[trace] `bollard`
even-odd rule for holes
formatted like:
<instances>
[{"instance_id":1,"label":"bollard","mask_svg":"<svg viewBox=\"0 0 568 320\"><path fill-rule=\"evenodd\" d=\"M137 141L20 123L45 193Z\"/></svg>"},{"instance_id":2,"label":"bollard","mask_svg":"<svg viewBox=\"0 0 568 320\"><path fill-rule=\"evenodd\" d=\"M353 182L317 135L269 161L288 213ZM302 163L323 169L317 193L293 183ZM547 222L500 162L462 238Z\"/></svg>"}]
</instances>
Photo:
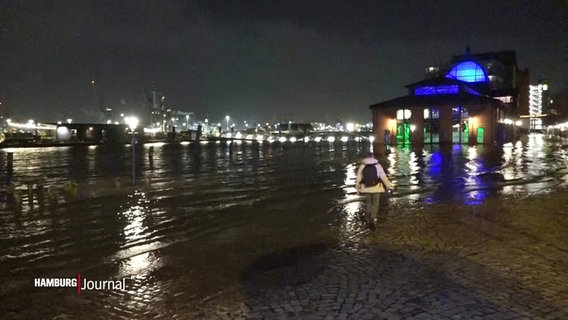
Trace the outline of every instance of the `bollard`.
<instances>
[{"instance_id":1,"label":"bollard","mask_svg":"<svg viewBox=\"0 0 568 320\"><path fill-rule=\"evenodd\" d=\"M48 194L48 198L49 206L52 208L56 208L58 204L59 200L58 199L58 191L57 187L53 186L49 187L47 192Z\"/></svg>"},{"instance_id":2,"label":"bollard","mask_svg":"<svg viewBox=\"0 0 568 320\"><path fill-rule=\"evenodd\" d=\"M4 152L0 152L0 172L3 172L5 163L5 154Z\"/></svg>"},{"instance_id":3,"label":"bollard","mask_svg":"<svg viewBox=\"0 0 568 320\"><path fill-rule=\"evenodd\" d=\"M38 183L36 186L36 196L38 203L38 205L42 210L44 206L44 188L43 183Z\"/></svg>"},{"instance_id":4,"label":"bollard","mask_svg":"<svg viewBox=\"0 0 568 320\"><path fill-rule=\"evenodd\" d=\"M22 196L21 191L17 190L15 190L13 194L13 204L14 208L18 211L21 211L22 209Z\"/></svg>"},{"instance_id":5,"label":"bollard","mask_svg":"<svg viewBox=\"0 0 568 320\"><path fill-rule=\"evenodd\" d=\"M155 146L150 146L149 149L148 153L148 157L150 165L151 167L153 164L154 147Z\"/></svg>"},{"instance_id":6,"label":"bollard","mask_svg":"<svg viewBox=\"0 0 568 320\"><path fill-rule=\"evenodd\" d=\"M197 128L195 140L196 143L199 143L200 141L201 136L202 132L202 126L200 123Z\"/></svg>"},{"instance_id":7,"label":"bollard","mask_svg":"<svg viewBox=\"0 0 568 320\"><path fill-rule=\"evenodd\" d=\"M30 208L33 208L33 198L34 194L33 189L34 191L34 185L32 182L28 182L27 184L28 200Z\"/></svg>"},{"instance_id":8,"label":"bollard","mask_svg":"<svg viewBox=\"0 0 568 320\"><path fill-rule=\"evenodd\" d=\"M66 202L72 201L76 199L78 190L78 185L74 182L68 181L66 182L65 182L63 187L64 191L64 198Z\"/></svg>"},{"instance_id":9,"label":"bollard","mask_svg":"<svg viewBox=\"0 0 568 320\"><path fill-rule=\"evenodd\" d=\"M12 152L8 152L7 155L7 174L8 176L12 176L13 174L13 154Z\"/></svg>"}]
</instances>

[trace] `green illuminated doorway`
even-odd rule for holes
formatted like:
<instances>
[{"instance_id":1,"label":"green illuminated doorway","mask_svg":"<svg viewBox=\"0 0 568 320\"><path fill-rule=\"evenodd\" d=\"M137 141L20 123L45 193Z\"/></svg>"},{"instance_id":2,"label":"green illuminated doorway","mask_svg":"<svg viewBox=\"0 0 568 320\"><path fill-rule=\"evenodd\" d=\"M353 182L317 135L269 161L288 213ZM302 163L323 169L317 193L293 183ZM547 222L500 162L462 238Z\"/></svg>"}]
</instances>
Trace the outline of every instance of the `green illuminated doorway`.
<instances>
[{"instance_id":1,"label":"green illuminated doorway","mask_svg":"<svg viewBox=\"0 0 568 320\"><path fill-rule=\"evenodd\" d=\"M409 123L405 122L402 122L398 124L397 130L397 134L396 138L397 140L397 144L410 144L410 127Z\"/></svg>"},{"instance_id":2,"label":"green illuminated doorway","mask_svg":"<svg viewBox=\"0 0 568 320\"><path fill-rule=\"evenodd\" d=\"M479 144L483 144L484 142L484 128L482 127L478 128L477 129L477 143Z\"/></svg>"}]
</instances>

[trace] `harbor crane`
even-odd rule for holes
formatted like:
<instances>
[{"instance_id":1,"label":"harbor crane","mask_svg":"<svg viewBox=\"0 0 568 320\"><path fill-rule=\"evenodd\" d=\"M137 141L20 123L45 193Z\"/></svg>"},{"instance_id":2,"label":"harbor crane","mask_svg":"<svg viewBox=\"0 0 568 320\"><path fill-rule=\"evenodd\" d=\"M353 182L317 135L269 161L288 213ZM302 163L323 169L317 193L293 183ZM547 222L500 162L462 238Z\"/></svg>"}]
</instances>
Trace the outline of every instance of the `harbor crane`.
<instances>
[{"instance_id":1,"label":"harbor crane","mask_svg":"<svg viewBox=\"0 0 568 320\"><path fill-rule=\"evenodd\" d=\"M99 107L99 111L100 111L102 115L104 120L107 124L111 122L112 114L112 109L109 107L105 106L105 103L103 98L100 94L99 90L97 88L97 84L95 80L91 80L91 84L95 93Z\"/></svg>"}]
</instances>

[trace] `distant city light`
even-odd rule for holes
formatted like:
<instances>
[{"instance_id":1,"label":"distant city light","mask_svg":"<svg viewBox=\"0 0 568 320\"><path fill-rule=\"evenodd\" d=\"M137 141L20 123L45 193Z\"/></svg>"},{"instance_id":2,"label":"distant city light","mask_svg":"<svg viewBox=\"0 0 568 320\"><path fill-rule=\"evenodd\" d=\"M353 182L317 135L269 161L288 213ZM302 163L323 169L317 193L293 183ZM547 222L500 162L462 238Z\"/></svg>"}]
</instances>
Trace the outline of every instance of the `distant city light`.
<instances>
[{"instance_id":1,"label":"distant city light","mask_svg":"<svg viewBox=\"0 0 568 320\"><path fill-rule=\"evenodd\" d=\"M8 125L11 127L27 129L31 129L50 130L55 130L57 126L53 125L36 123L33 122L33 120L29 120L28 122L24 123L19 123L11 121L9 122L7 121Z\"/></svg>"},{"instance_id":2,"label":"distant city light","mask_svg":"<svg viewBox=\"0 0 568 320\"><path fill-rule=\"evenodd\" d=\"M159 128L145 128L142 130L146 133L157 133L161 131L161 129Z\"/></svg>"},{"instance_id":3,"label":"distant city light","mask_svg":"<svg viewBox=\"0 0 568 320\"><path fill-rule=\"evenodd\" d=\"M132 131L134 131L138 125L139 119L135 117L125 117L125 121L126 123Z\"/></svg>"}]
</instances>

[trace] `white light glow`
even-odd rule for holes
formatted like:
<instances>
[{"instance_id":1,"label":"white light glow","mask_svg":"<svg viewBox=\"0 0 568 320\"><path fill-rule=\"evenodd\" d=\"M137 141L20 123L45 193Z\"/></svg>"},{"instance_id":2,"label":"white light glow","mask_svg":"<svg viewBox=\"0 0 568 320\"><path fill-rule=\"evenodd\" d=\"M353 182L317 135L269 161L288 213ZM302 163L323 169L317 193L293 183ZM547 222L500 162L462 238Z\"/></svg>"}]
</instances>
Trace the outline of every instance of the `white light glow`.
<instances>
[{"instance_id":1,"label":"white light glow","mask_svg":"<svg viewBox=\"0 0 568 320\"><path fill-rule=\"evenodd\" d=\"M161 131L161 129L159 128L145 128L142 130L146 133L157 133Z\"/></svg>"},{"instance_id":2,"label":"white light glow","mask_svg":"<svg viewBox=\"0 0 568 320\"><path fill-rule=\"evenodd\" d=\"M543 85L538 85L534 86L529 84L529 111L530 115L540 115L542 112L542 89ZM530 125L531 129L538 129L536 130L542 129L542 119L530 119Z\"/></svg>"},{"instance_id":3,"label":"white light glow","mask_svg":"<svg viewBox=\"0 0 568 320\"><path fill-rule=\"evenodd\" d=\"M10 121L9 123L8 121L8 126L12 127L29 129L36 130L34 129L43 130L56 130L56 126L54 125L43 124L37 123L38 124L30 123L19 123Z\"/></svg>"},{"instance_id":4,"label":"white light glow","mask_svg":"<svg viewBox=\"0 0 568 320\"><path fill-rule=\"evenodd\" d=\"M134 131L138 125L139 121L137 117L126 117L124 118L127 125L129 126L130 130Z\"/></svg>"},{"instance_id":5,"label":"white light glow","mask_svg":"<svg viewBox=\"0 0 568 320\"><path fill-rule=\"evenodd\" d=\"M409 119L411 116L411 110L407 109L399 109L398 111L397 109L396 116L398 120L400 120Z\"/></svg>"}]
</instances>

